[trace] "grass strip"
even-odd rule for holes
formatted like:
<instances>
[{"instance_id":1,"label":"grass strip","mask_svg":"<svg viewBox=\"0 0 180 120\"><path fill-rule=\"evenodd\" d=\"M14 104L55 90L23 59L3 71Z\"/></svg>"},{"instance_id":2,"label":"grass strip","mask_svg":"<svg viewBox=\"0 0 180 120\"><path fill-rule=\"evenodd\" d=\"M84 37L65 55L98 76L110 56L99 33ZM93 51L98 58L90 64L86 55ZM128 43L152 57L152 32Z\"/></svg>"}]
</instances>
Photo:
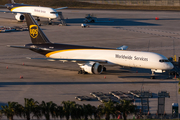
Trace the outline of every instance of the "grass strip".
<instances>
[{"instance_id":1,"label":"grass strip","mask_svg":"<svg viewBox=\"0 0 180 120\"><path fill-rule=\"evenodd\" d=\"M77 9L101 9L118 10L162 10L167 11L165 10L172 11L180 11L180 6L142 6L130 5L132 6L128 5L119 5L103 4L96 4L83 2L79 2L75 0L15 0L16 3L21 3L35 5L40 6L38 5L49 7L55 8L68 6L66 7L70 8ZM2 5L6 4L8 0L1 0L0 3L0 5Z\"/></svg>"}]
</instances>

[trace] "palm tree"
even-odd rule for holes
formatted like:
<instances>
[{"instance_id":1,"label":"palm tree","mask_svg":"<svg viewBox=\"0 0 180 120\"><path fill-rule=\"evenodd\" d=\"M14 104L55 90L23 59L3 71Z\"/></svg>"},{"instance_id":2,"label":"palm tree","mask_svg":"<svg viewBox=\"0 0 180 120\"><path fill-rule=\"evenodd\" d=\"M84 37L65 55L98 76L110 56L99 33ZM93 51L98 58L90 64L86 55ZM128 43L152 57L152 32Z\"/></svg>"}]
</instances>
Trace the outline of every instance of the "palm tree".
<instances>
[{"instance_id":1,"label":"palm tree","mask_svg":"<svg viewBox=\"0 0 180 120\"><path fill-rule=\"evenodd\" d=\"M73 107L77 104L73 101L64 101L62 102L64 114L67 120L69 120L69 116L71 115Z\"/></svg>"},{"instance_id":2,"label":"palm tree","mask_svg":"<svg viewBox=\"0 0 180 120\"><path fill-rule=\"evenodd\" d=\"M21 104L17 104L15 107L15 110L16 116L21 117L22 117L23 113L23 106Z\"/></svg>"},{"instance_id":3,"label":"palm tree","mask_svg":"<svg viewBox=\"0 0 180 120\"><path fill-rule=\"evenodd\" d=\"M77 120L75 119L80 120L82 119L80 118L84 115L82 115L83 111L82 113L83 109L82 111L82 105L77 104L73 104L71 107L71 116L72 120Z\"/></svg>"},{"instance_id":4,"label":"palm tree","mask_svg":"<svg viewBox=\"0 0 180 120\"><path fill-rule=\"evenodd\" d=\"M85 105L84 103L83 106L83 112L84 120L88 120L88 117L89 115L92 120L93 108L90 104Z\"/></svg>"},{"instance_id":5,"label":"palm tree","mask_svg":"<svg viewBox=\"0 0 180 120\"><path fill-rule=\"evenodd\" d=\"M56 117L56 113L55 113L57 105L51 101L46 103L43 101L42 102L40 105L41 109L43 115L45 116L46 120L50 120L50 114L53 118Z\"/></svg>"},{"instance_id":6,"label":"palm tree","mask_svg":"<svg viewBox=\"0 0 180 120\"><path fill-rule=\"evenodd\" d=\"M94 114L93 107L96 107L91 105L90 104L86 105L88 106L89 116L91 119L92 120L92 115Z\"/></svg>"},{"instance_id":7,"label":"palm tree","mask_svg":"<svg viewBox=\"0 0 180 120\"><path fill-rule=\"evenodd\" d=\"M32 112L33 113L36 115L36 113L38 109L37 110L39 103L38 102L31 98L32 99L24 98L25 102L24 104L23 111L24 117L28 118L26 119L29 120L30 120L30 116Z\"/></svg>"},{"instance_id":8,"label":"palm tree","mask_svg":"<svg viewBox=\"0 0 180 120\"><path fill-rule=\"evenodd\" d=\"M92 111L94 115L94 119L97 120L98 118L98 108L94 106L92 106ZM99 117L99 119L100 119L100 118Z\"/></svg>"},{"instance_id":9,"label":"palm tree","mask_svg":"<svg viewBox=\"0 0 180 120\"><path fill-rule=\"evenodd\" d=\"M33 109L33 114L32 118L35 117L38 119L40 119L42 116L41 110L42 110L40 106L39 105L35 105Z\"/></svg>"},{"instance_id":10,"label":"palm tree","mask_svg":"<svg viewBox=\"0 0 180 120\"><path fill-rule=\"evenodd\" d=\"M77 120L81 120L83 116L83 106L78 104L76 104L76 118Z\"/></svg>"},{"instance_id":11,"label":"palm tree","mask_svg":"<svg viewBox=\"0 0 180 120\"><path fill-rule=\"evenodd\" d=\"M92 110L94 115L95 120L100 120L101 118L102 115L103 117L102 108L102 107L97 106L99 107L92 106Z\"/></svg>"},{"instance_id":12,"label":"palm tree","mask_svg":"<svg viewBox=\"0 0 180 120\"><path fill-rule=\"evenodd\" d=\"M105 118L106 120L110 120L110 115L115 116L115 112L116 110L114 104L110 99L108 102L104 102L104 104L99 105L99 108L103 109L102 110L102 114L105 114Z\"/></svg>"},{"instance_id":13,"label":"palm tree","mask_svg":"<svg viewBox=\"0 0 180 120\"><path fill-rule=\"evenodd\" d=\"M127 114L135 112L136 108L136 105L131 104L131 102L126 100L122 100L121 103L122 104L117 104L116 107L116 109L122 113L123 113L124 120L126 120L127 116Z\"/></svg>"},{"instance_id":14,"label":"palm tree","mask_svg":"<svg viewBox=\"0 0 180 120\"><path fill-rule=\"evenodd\" d=\"M14 115L16 115L16 109L15 109L18 104L17 102L8 102L8 105L2 106L1 105L2 109L1 112L0 110L1 114L5 114L7 117L7 119L12 120L13 120Z\"/></svg>"},{"instance_id":15,"label":"palm tree","mask_svg":"<svg viewBox=\"0 0 180 120\"><path fill-rule=\"evenodd\" d=\"M55 110L55 114L57 118L60 117L60 119L64 117L64 113L63 108L62 106L57 106L57 108Z\"/></svg>"}]
</instances>

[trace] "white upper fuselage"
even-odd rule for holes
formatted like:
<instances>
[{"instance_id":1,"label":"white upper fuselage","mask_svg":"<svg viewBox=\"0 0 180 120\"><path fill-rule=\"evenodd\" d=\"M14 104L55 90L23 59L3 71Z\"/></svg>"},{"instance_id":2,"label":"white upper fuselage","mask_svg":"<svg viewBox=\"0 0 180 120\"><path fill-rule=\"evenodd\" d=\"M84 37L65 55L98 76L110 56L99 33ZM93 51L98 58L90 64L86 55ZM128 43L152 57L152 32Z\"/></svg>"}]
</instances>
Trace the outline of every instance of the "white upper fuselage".
<instances>
[{"instance_id":1,"label":"white upper fuselage","mask_svg":"<svg viewBox=\"0 0 180 120\"><path fill-rule=\"evenodd\" d=\"M56 10L48 7L33 6L17 6L19 7L15 7L10 10L13 12L17 12L24 13L22 12L27 13L31 13L32 16L42 17L45 18L54 19L58 17L58 14L56 13L51 13L54 12L58 12Z\"/></svg>"},{"instance_id":2,"label":"white upper fuselage","mask_svg":"<svg viewBox=\"0 0 180 120\"><path fill-rule=\"evenodd\" d=\"M162 55L155 53L150 52L132 51L119 50L111 49L71 49L67 50L62 50L51 52L47 54L46 53L46 57L55 58L75 59L83 59L106 60L111 64L118 64L118 65L131 67L144 68L154 70L169 70L173 68L173 66L171 62L168 62L166 57ZM166 62L160 62L160 60L166 60Z\"/></svg>"}]
</instances>

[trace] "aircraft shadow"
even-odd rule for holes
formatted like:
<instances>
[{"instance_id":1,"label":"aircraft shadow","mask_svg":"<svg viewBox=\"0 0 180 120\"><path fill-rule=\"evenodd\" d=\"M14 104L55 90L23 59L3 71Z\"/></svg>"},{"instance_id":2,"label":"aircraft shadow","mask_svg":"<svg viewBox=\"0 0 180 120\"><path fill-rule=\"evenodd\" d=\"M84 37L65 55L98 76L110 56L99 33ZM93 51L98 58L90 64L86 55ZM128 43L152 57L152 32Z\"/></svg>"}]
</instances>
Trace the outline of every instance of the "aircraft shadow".
<instances>
[{"instance_id":1,"label":"aircraft shadow","mask_svg":"<svg viewBox=\"0 0 180 120\"><path fill-rule=\"evenodd\" d=\"M158 98L158 94L156 93L152 93L152 98L148 98L151 99ZM141 98L138 98L136 97L134 98L136 103L137 103L141 102Z\"/></svg>"},{"instance_id":2,"label":"aircraft shadow","mask_svg":"<svg viewBox=\"0 0 180 120\"><path fill-rule=\"evenodd\" d=\"M158 94L154 93L152 93L152 95L153 97L151 98L158 98Z\"/></svg>"},{"instance_id":3,"label":"aircraft shadow","mask_svg":"<svg viewBox=\"0 0 180 120\"><path fill-rule=\"evenodd\" d=\"M150 76L142 76L138 75L140 76L118 76L118 78L141 78L150 79Z\"/></svg>"},{"instance_id":4,"label":"aircraft shadow","mask_svg":"<svg viewBox=\"0 0 180 120\"><path fill-rule=\"evenodd\" d=\"M108 84L106 85L111 84L140 84L145 83L145 84L160 83L178 83L178 81L133 81L135 82L129 81L131 82L0 82L0 84L4 86L15 85L80 85L99 84L100 86L100 84L104 85L102 84Z\"/></svg>"},{"instance_id":5,"label":"aircraft shadow","mask_svg":"<svg viewBox=\"0 0 180 120\"><path fill-rule=\"evenodd\" d=\"M120 70L107 70L107 71L102 73L102 75L118 75L118 78L139 78L150 79L151 75L151 70L147 69L139 68L132 68L130 69L120 68ZM174 77L172 76L168 77L170 76L166 73L156 73L155 76L156 79L154 80L159 79L169 79Z\"/></svg>"},{"instance_id":6,"label":"aircraft shadow","mask_svg":"<svg viewBox=\"0 0 180 120\"><path fill-rule=\"evenodd\" d=\"M141 98L135 98L137 97L134 98L136 103L140 103L141 102Z\"/></svg>"},{"instance_id":7,"label":"aircraft shadow","mask_svg":"<svg viewBox=\"0 0 180 120\"><path fill-rule=\"evenodd\" d=\"M159 24L148 23L144 22L139 22L135 20L131 19L124 19L108 18L98 18L98 21L104 21L104 22L88 23L87 24L91 25L106 26L159 26ZM84 18L78 18L74 19L66 19L66 23L68 24L69 23L82 23L84 22ZM114 21L115 22L110 22L110 21Z\"/></svg>"},{"instance_id":8,"label":"aircraft shadow","mask_svg":"<svg viewBox=\"0 0 180 120\"><path fill-rule=\"evenodd\" d=\"M151 75L147 76L149 75L134 75L130 76L128 75L124 75L122 76L118 76L118 78L141 78L154 80L159 79L164 80L171 79L174 77L170 77L166 75L162 76L164 75L157 76L159 75L155 75L155 79L151 79Z\"/></svg>"},{"instance_id":9,"label":"aircraft shadow","mask_svg":"<svg viewBox=\"0 0 180 120\"><path fill-rule=\"evenodd\" d=\"M114 75L112 74L116 75L115 74L128 73L132 73L132 71L128 70L108 70L102 73L103 74Z\"/></svg>"},{"instance_id":10,"label":"aircraft shadow","mask_svg":"<svg viewBox=\"0 0 180 120\"><path fill-rule=\"evenodd\" d=\"M160 18L157 20L180 20L180 18ZM139 19L135 19L131 18L133 19L129 18L131 20L155 20L155 18L145 18Z\"/></svg>"}]
</instances>

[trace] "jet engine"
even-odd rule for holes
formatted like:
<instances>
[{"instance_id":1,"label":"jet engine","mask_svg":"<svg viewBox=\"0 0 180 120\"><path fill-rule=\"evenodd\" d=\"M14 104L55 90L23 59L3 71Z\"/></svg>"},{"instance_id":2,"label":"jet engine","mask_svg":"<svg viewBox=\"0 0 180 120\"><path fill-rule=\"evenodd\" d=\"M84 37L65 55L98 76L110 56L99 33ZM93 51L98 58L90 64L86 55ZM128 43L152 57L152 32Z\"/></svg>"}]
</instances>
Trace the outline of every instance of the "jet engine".
<instances>
[{"instance_id":1,"label":"jet engine","mask_svg":"<svg viewBox=\"0 0 180 120\"><path fill-rule=\"evenodd\" d=\"M25 18L25 16L19 13L18 12L15 16L16 20L21 21L23 21Z\"/></svg>"},{"instance_id":2,"label":"jet engine","mask_svg":"<svg viewBox=\"0 0 180 120\"><path fill-rule=\"evenodd\" d=\"M98 64L100 63L94 62L89 62L80 67L86 72L92 74L101 74L103 71L103 65Z\"/></svg>"}]
</instances>

